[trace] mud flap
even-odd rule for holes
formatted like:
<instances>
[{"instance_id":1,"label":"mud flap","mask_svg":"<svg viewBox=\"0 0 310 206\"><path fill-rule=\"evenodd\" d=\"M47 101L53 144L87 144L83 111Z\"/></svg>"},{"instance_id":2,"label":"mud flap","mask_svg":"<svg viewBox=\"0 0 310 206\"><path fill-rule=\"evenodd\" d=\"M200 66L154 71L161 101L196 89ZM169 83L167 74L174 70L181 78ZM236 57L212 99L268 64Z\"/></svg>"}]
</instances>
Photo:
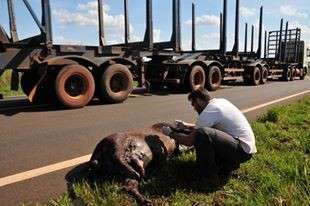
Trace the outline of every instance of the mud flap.
<instances>
[{"instance_id":1,"label":"mud flap","mask_svg":"<svg viewBox=\"0 0 310 206\"><path fill-rule=\"evenodd\" d=\"M33 102L33 100L37 91L38 87L44 79L46 77L47 71L47 65L45 66L40 67L39 72L40 77L38 81L33 88L30 93L28 97L29 101L32 102Z\"/></svg>"},{"instance_id":2,"label":"mud flap","mask_svg":"<svg viewBox=\"0 0 310 206\"><path fill-rule=\"evenodd\" d=\"M11 90L16 91L19 89L19 81L20 83L19 73L15 70L13 70L11 76Z\"/></svg>"}]
</instances>

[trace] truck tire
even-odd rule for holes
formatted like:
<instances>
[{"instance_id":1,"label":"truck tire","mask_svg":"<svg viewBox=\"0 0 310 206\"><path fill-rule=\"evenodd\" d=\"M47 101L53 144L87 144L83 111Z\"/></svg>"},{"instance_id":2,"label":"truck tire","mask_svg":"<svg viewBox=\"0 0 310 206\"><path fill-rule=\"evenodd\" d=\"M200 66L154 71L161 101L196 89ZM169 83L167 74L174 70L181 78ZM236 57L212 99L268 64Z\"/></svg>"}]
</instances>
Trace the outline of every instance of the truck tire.
<instances>
[{"instance_id":1,"label":"truck tire","mask_svg":"<svg viewBox=\"0 0 310 206\"><path fill-rule=\"evenodd\" d=\"M268 69L265 67L263 67L261 71L261 78L260 83L262 84L266 84L268 80Z\"/></svg>"},{"instance_id":2,"label":"truck tire","mask_svg":"<svg viewBox=\"0 0 310 206\"><path fill-rule=\"evenodd\" d=\"M306 75L307 75L307 68L303 68L300 75L300 80L304 80Z\"/></svg>"},{"instance_id":3,"label":"truck tire","mask_svg":"<svg viewBox=\"0 0 310 206\"><path fill-rule=\"evenodd\" d=\"M292 72L290 68L287 68L283 70L282 76L282 80L285 81L290 81L292 74Z\"/></svg>"},{"instance_id":4,"label":"truck tire","mask_svg":"<svg viewBox=\"0 0 310 206\"><path fill-rule=\"evenodd\" d=\"M74 65L70 65L63 67L57 75L55 82L55 89L56 95L59 101L64 105L70 108L79 108L84 106L88 104L93 97L95 90L95 84L94 79L90 71L86 68L80 65Z\"/></svg>"},{"instance_id":5,"label":"truck tire","mask_svg":"<svg viewBox=\"0 0 310 206\"><path fill-rule=\"evenodd\" d=\"M292 69L291 70L291 74L290 81L294 81L296 74L296 69L294 68Z\"/></svg>"},{"instance_id":6,"label":"truck tire","mask_svg":"<svg viewBox=\"0 0 310 206\"><path fill-rule=\"evenodd\" d=\"M121 64L114 64L110 66L109 66L103 73L101 77L100 84L100 97L103 101L107 101L109 103L120 103L126 100L133 89L133 78L132 74L129 69L125 66Z\"/></svg>"},{"instance_id":7,"label":"truck tire","mask_svg":"<svg viewBox=\"0 0 310 206\"><path fill-rule=\"evenodd\" d=\"M197 65L195 66L193 66L189 75L188 84L189 82L189 88L190 90L194 90L200 87L204 88L205 86L206 77L204 69L201 66Z\"/></svg>"},{"instance_id":8,"label":"truck tire","mask_svg":"<svg viewBox=\"0 0 310 206\"><path fill-rule=\"evenodd\" d=\"M249 83L254 86L256 86L260 84L261 78L261 72L259 68L257 67L252 67L250 70L250 81Z\"/></svg>"},{"instance_id":9,"label":"truck tire","mask_svg":"<svg viewBox=\"0 0 310 206\"><path fill-rule=\"evenodd\" d=\"M207 78L207 85L206 85L208 90L210 91L214 91L218 89L221 85L222 81L222 76L220 68L217 66L211 66L208 73Z\"/></svg>"}]
</instances>

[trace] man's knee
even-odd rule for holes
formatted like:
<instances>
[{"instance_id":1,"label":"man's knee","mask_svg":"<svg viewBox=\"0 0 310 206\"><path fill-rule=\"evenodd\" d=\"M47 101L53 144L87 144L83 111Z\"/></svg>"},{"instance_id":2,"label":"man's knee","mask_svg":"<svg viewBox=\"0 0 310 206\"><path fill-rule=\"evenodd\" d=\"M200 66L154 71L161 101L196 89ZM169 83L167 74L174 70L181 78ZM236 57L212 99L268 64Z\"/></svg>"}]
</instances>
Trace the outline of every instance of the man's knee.
<instances>
[{"instance_id":1,"label":"man's knee","mask_svg":"<svg viewBox=\"0 0 310 206\"><path fill-rule=\"evenodd\" d=\"M200 128L195 131L195 141L194 143L195 147L199 147L212 144L212 138L210 134L206 133L204 129Z\"/></svg>"}]
</instances>

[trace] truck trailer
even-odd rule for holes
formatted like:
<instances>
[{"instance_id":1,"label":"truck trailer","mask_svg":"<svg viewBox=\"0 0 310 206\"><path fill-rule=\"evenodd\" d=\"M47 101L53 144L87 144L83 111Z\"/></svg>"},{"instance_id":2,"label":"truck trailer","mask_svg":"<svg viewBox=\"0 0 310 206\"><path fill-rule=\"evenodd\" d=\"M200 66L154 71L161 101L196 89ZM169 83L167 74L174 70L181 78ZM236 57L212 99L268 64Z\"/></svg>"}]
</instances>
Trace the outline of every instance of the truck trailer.
<instances>
[{"instance_id":1,"label":"truck trailer","mask_svg":"<svg viewBox=\"0 0 310 206\"><path fill-rule=\"evenodd\" d=\"M12 69L11 89L17 91L19 84L31 102L58 102L70 108L76 108L85 106L94 98L99 98L102 102L117 103L125 101L133 90L134 81L138 82L138 87L145 90L150 88L164 85L180 89L191 90L201 86L212 91L218 89L223 81L233 81L242 76L245 83L252 85L265 84L268 78L273 78L276 70L280 70L282 77L288 69L296 76L300 75L302 80L308 69L307 61L309 52L301 54L302 48L306 48L300 39L300 30L296 29L299 36L293 39L294 34L293 30L287 30L291 35L283 33L282 26L276 41L277 46L274 58L272 55L272 40L273 32L269 33L268 49L265 37L265 54L262 59L262 42L263 6L260 10L258 48L254 53L254 26L252 26L251 51L247 51L247 33L248 27L246 23L245 48L243 52L239 51L239 19L240 1L236 0L235 21L235 39L232 51L227 51L227 0L223 0L223 11L220 15L220 48L216 50L196 50L195 4L192 5L192 49L184 52L181 47L181 23L180 0L172 0L172 32L170 41L154 43L153 38L153 15L152 0L145 0L146 12L146 27L143 42L129 42L129 23L128 0L124 0L125 33L124 43L115 45L106 45L105 40L103 9L102 0L98 0L98 18L99 42L98 46L74 45L59 45L53 43L51 10L50 5L50 0L41 0L42 12L41 22L27 0L22 0L40 30L40 34L23 40L19 39L15 16L13 0L7 0L10 30L9 35L0 24L0 76L7 69ZM297 58L290 62L289 48L294 40L297 41ZM150 61L145 62L146 56ZM283 41L278 39L288 39Z\"/></svg>"},{"instance_id":2,"label":"truck trailer","mask_svg":"<svg viewBox=\"0 0 310 206\"><path fill-rule=\"evenodd\" d=\"M303 80L307 74L309 66L309 53L310 47L305 42L301 40L301 28L289 29L289 22L286 22L286 27L283 31L283 19L281 19L280 30L274 31L270 31L268 35L265 36L266 48L264 58L269 66L269 78L276 78L280 79L284 81L292 81L297 78Z\"/></svg>"},{"instance_id":3,"label":"truck trailer","mask_svg":"<svg viewBox=\"0 0 310 206\"><path fill-rule=\"evenodd\" d=\"M7 0L10 30L9 36L0 24L0 76L6 69L12 69L11 90L17 90L20 82L22 90L28 97L31 102L59 102L67 107L74 108L82 107L89 103L93 98L98 98L104 102L113 103L120 103L127 99L133 88L133 81L137 81L139 87L143 88L143 57L150 54L153 42L152 35L152 28L149 26L151 19L147 20L147 30L143 42L128 43L128 33L129 25L127 19L125 27L126 31L125 45L106 45L105 40L103 10L103 5L102 0L98 0L99 46L71 45L58 45L53 43L51 9L49 0L41 0L42 12L42 19L40 20L27 0L22 0L40 30L40 34L26 39L20 40L18 36L13 0ZM146 0L147 13L151 12L150 8L152 4L151 0ZM124 0L126 18L127 16L127 0Z\"/></svg>"},{"instance_id":4,"label":"truck trailer","mask_svg":"<svg viewBox=\"0 0 310 206\"><path fill-rule=\"evenodd\" d=\"M258 46L257 51L254 51L254 26L252 26L251 33L251 50L247 51L248 29L248 25L245 26L245 44L243 52L239 51L239 33L240 1L236 0L235 21L235 38L234 45L231 51L227 51L227 0L223 0L223 13L220 14L220 46L218 50L197 50L195 36L196 36L195 25L195 4L192 5L192 49L189 51L179 51L179 56L162 56L158 55L150 56L151 60L145 64L146 72L146 79L155 87L166 85L165 86L183 89L193 89L200 86L205 87L209 90L213 91L218 89L221 85L223 81L233 81L242 78L245 83L249 85L254 85L265 84L267 80L276 78L280 72L281 78L287 70L278 63L274 64L276 60L265 56L262 58L263 11L263 7L260 8L259 25ZM301 75L301 80L305 76L307 69L297 69L296 64L293 71L296 71L296 76ZM294 64L287 59L283 59L283 63L289 64L291 68ZM270 54L270 47L266 48L266 39L264 53ZM178 23L176 30L181 31ZM302 45L299 38L297 45ZM300 50L296 50L299 56L301 55ZM267 44L271 45L270 38ZM271 31L270 35L274 34ZM277 39L277 44L280 39ZM300 29L298 29L300 35Z\"/></svg>"}]
</instances>

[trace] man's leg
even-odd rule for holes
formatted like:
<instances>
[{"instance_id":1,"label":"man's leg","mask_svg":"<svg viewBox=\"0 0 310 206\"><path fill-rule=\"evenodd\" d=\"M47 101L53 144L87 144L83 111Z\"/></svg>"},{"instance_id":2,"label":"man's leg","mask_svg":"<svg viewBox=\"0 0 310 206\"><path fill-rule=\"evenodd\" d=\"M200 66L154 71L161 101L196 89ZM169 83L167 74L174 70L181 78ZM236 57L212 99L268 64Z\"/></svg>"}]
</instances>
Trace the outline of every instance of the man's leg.
<instances>
[{"instance_id":1,"label":"man's leg","mask_svg":"<svg viewBox=\"0 0 310 206\"><path fill-rule=\"evenodd\" d=\"M221 172L225 173L229 173L229 172L239 168L240 164L241 163L246 161L250 159L251 155L244 152L240 145L239 140L238 140L234 138L230 135L221 131L211 128L205 128L203 129L206 135L210 138L213 145L214 150L216 159L218 164L218 167L220 167Z\"/></svg>"},{"instance_id":2,"label":"man's leg","mask_svg":"<svg viewBox=\"0 0 310 206\"><path fill-rule=\"evenodd\" d=\"M217 174L219 170L218 166L216 163L216 156L213 143L212 144L212 139L209 135L205 133L204 129L197 129L195 132L195 138L194 145L196 152L196 160L198 168L202 174L202 175L207 177L211 177Z\"/></svg>"}]
</instances>

